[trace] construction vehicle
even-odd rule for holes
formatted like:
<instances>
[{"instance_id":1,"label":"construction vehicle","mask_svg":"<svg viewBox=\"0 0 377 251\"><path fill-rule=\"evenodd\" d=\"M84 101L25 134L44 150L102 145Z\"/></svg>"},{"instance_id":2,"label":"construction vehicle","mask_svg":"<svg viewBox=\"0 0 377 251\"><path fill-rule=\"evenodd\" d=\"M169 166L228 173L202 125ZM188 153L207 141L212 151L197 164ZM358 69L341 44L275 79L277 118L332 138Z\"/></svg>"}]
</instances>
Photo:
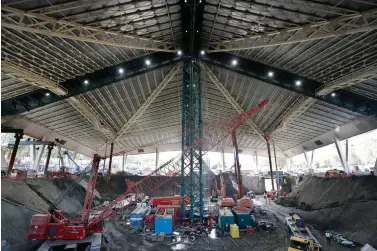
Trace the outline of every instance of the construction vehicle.
<instances>
[{"instance_id":1,"label":"construction vehicle","mask_svg":"<svg viewBox=\"0 0 377 251\"><path fill-rule=\"evenodd\" d=\"M217 179L215 175L214 174L213 180L211 192L211 199L210 197L211 202L217 202L219 197L219 193L218 188Z\"/></svg>"},{"instance_id":2,"label":"construction vehicle","mask_svg":"<svg viewBox=\"0 0 377 251\"><path fill-rule=\"evenodd\" d=\"M226 186L223 174L220 170L220 175L221 193L221 200L219 201L219 205L222 207L233 207L235 204L233 198L229 197L226 196Z\"/></svg>"},{"instance_id":3,"label":"construction vehicle","mask_svg":"<svg viewBox=\"0 0 377 251\"><path fill-rule=\"evenodd\" d=\"M321 246L317 240L311 232L306 226L303 220L303 219L296 214L292 214L290 217L286 217L286 222L289 229L293 236L291 236L290 241L290 246L287 251L297 251L301 250L308 251L321 251L322 247Z\"/></svg>"},{"instance_id":4,"label":"construction vehicle","mask_svg":"<svg viewBox=\"0 0 377 251\"><path fill-rule=\"evenodd\" d=\"M63 215L62 211L55 208L51 208L46 212L32 216L31 225L29 230L28 239L31 240L82 240L92 233L98 233L102 232L101 220L93 222L90 218L90 214L93 200L95 187L98 171L100 159L99 155L94 155L91 174L89 180L82 213L80 219L69 220Z\"/></svg>"}]
</instances>

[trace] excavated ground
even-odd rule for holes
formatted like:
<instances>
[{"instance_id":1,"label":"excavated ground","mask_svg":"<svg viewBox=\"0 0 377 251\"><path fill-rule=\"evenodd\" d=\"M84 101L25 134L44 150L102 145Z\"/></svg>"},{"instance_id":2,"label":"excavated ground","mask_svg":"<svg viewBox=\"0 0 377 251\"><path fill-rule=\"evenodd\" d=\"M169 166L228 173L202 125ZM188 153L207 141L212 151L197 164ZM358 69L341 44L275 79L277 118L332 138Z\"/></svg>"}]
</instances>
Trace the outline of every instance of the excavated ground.
<instances>
[{"instance_id":1,"label":"excavated ground","mask_svg":"<svg viewBox=\"0 0 377 251\"><path fill-rule=\"evenodd\" d=\"M300 215L302 215L306 222L310 223L318 229L323 230L330 229L340 233L345 237L357 242L368 243L373 246L377 246L377 240L375 237L377 234L377 176L354 176L345 178L333 178L329 179L318 177L309 177L302 182L295 191L277 201L278 204L288 207L292 207L300 209Z\"/></svg>"}]
</instances>

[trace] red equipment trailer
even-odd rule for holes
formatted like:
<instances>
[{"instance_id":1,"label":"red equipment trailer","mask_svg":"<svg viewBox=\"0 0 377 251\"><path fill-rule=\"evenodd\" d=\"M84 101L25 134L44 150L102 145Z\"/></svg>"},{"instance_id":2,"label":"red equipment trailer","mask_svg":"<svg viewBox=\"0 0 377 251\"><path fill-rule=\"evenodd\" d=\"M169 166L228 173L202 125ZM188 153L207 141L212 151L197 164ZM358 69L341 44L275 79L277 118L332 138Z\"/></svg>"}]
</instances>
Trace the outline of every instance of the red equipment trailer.
<instances>
[{"instance_id":1,"label":"red equipment trailer","mask_svg":"<svg viewBox=\"0 0 377 251\"><path fill-rule=\"evenodd\" d=\"M151 206L168 205L180 205L180 201L181 197L180 195L176 195L176 196L155 197L152 197L151 200ZM184 201L187 206L189 203L189 197L187 196L185 196Z\"/></svg>"}]
</instances>

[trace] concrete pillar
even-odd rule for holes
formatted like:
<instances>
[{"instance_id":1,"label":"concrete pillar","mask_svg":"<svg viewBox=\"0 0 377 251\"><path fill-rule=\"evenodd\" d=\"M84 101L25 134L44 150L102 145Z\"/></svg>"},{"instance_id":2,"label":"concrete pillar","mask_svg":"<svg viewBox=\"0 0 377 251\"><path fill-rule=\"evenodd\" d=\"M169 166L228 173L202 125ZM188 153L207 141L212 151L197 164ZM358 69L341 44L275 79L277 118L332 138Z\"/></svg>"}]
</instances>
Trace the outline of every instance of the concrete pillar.
<instances>
[{"instance_id":1,"label":"concrete pillar","mask_svg":"<svg viewBox=\"0 0 377 251\"><path fill-rule=\"evenodd\" d=\"M1 148L1 166L3 167L8 166L7 163L5 155L5 150L4 152L3 148Z\"/></svg>"},{"instance_id":2,"label":"concrete pillar","mask_svg":"<svg viewBox=\"0 0 377 251\"><path fill-rule=\"evenodd\" d=\"M155 165L155 169L159 168L158 167L159 159L159 152L157 147L156 150L156 156Z\"/></svg>"},{"instance_id":3,"label":"concrete pillar","mask_svg":"<svg viewBox=\"0 0 377 251\"><path fill-rule=\"evenodd\" d=\"M348 164L349 156L349 142L347 138L346 141L346 154L345 159L346 157L346 161Z\"/></svg>"},{"instance_id":4,"label":"concrete pillar","mask_svg":"<svg viewBox=\"0 0 377 251\"><path fill-rule=\"evenodd\" d=\"M258 153L259 152L255 151L255 159L256 169L258 173L259 171L259 164L258 157Z\"/></svg>"},{"instance_id":5,"label":"concrete pillar","mask_svg":"<svg viewBox=\"0 0 377 251\"><path fill-rule=\"evenodd\" d=\"M108 183L110 181L111 173L112 162L113 152L114 143L112 141L110 148L110 152L109 165L107 179Z\"/></svg>"},{"instance_id":6,"label":"concrete pillar","mask_svg":"<svg viewBox=\"0 0 377 251\"><path fill-rule=\"evenodd\" d=\"M307 166L310 173L312 173L313 169L312 165L314 156L314 151L313 149L312 154L310 158L309 155L308 151L304 150L304 154Z\"/></svg>"},{"instance_id":7,"label":"concrete pillar","mask_svg":"<svg viewBox=\"0 0 377 251\"><path fill-rule=\"evenodd\" d=\"M269 161L270 171L270 175L272 187L272 190L275 190L275 186L273 180L273 174L272 163L271 156L270 143L268 138L267 137L266 135L265 138L267 143L268 155Z\"/></svg>"},{"instance_id":8,"label":"concrete pillar","mask_svg":"<svg viewBox=\"0 0 377 251\"><path fill-rule=\"evenodd\" d=\"M15 137L16 140L15 141L11 156L9 162L8 171L8 175L10 175L13 169L14 164L16 156L20 141L21 140L23 136L23 132L16 132L14 137Z\"/></svg>"},{"instance_id":9,"label":"concrete pillar","mask_svg":"<svg viewBox=\"0 0 377 251\"><path fill-rule=\"evenodd\" d=\"M275 143L273 141L273 147L274 155L275 163L276 175L275 179L276 177L276 182L277 190L281 189L280 188L279 176L279 172L277 162L276 151L275 147Z\"/></svg>"},{"instance_id":10,"label":"concrete pillar","mask_svg":"<svg viewBox=\"0 0 377 251\"><path fill-rule=\"evenodd\" d=\"M61 167L66 167L65 163L64 158L61 151L61 146L59 143L57 146L58 151L58 155L60 160Z\"/></svg>"},{"instance_id":11,"label":"concrete pillar","mask_svg":"<svg viewBox=\"0 0 377 251\"><path fill-rule=\"evenodd\" d=\"M47 173L49 165L51 154L52 150L54 145L52 144L50 145L48 145L47 148L48 149L47 154L45 165L44 174L47 175Z\"/></svg>"},{"instance_id":12,"label":"concrete pillar","mask_svg":"<svg viewBox=\"0 0 377 251\"><path fill-rule=\"evenodd\" d=\"M222 164L222 172L225 172L225 156L224 149L223 147L221 152Z\"/></svg>"},{"instance_id":13,"label":"concrete pillar","mask_svg":"<svg viewBox=\"0 0 377 251\"><path fill-rule=\"evenodd\" d=\"M125 167L127 159L127 155L123 154L122 163L122 172L124 172Z\"/></svg>"},{"instance_id":14,"label":"concrete pillar","mask_svg":"<svg viewBox=\"0 0 377 251\"><path fill-rule=\"evenodd\" d=\"M348 163L347 163L344 150L343 150L339 140L337 137L334 137L334 141L338 154L339 157L342 165L345 172L347 173L351 172L349 170Z\"/></svg>"},{"instance_id":15,"label":"concrete pillar","mask_svg":"<svg viewBox=\"0 0 377 251\"><path fill-rule=\"evenodd\" d=\"M103 175L105 172L106 159L107 155L107 143L106 141L105 150L105 157L103 161Z\"/></svg>"},{"instance_id":16,"label":"concrete pillar","mask_svg":"<svg viewBox=\"0 0 377 251\"><path fill-rule=\"evenodd\" d=\"M33 169L35 165L37 154L36 153L36 145L32 144L31 146L30 144L30 169Z\"/></svg>"},{"instance_id":17,"label":"concrete pillar","mask_svg":"<svg viewBox=\"0 0 377 251\"><path fill-rule=\"evenodd\" d=\"M42 145L42 147L41 145L37 153L36 159L34 163L33 169L36 169L34 170L39 171L39 167L43 154L45 150L46 145Z\"/></svg>"}]
</instances>

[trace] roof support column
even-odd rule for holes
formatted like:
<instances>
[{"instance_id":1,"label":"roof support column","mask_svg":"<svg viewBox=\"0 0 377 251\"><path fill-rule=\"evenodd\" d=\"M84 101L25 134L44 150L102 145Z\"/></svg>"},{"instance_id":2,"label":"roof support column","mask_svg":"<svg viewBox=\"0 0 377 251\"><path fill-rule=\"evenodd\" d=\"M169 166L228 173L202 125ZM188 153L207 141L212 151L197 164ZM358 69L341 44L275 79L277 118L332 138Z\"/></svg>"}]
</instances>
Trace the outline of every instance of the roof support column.
<instances>
[{"instance_id":1,"label":"roof support column","mask_svg":"<svg viewBox=\"0 0 377 251\"><path fill-rule=\"evenodd\" d=\"M111 172L112 165L112 161L113 153L114 144L112 141L110 148L110 152L109 165L107 177L107 182L110 182Z\"/></svg>"},{"instance_id":2,"label":"roof support column","mask_svg":"<svg viewBox=\"0 0 377 251\"><path fill-rule=\"evenodd\" d=\"M349 156L349 142L347 138L346 140L346 153L345 151L346 155L345 158L346 156L346 161L348 164Z\"/></svg>"},{"instance_id":3,"label":"roof support column","mask_svg":"<svg viewBox=\"0 0 377 251\"><path fill-rule=\"evenodd\" d=\"M309 172L310 173L314 172L313 171L312 163L313 161L314 155L314 151L313 149L311 157L309 157L308 151L304 150L304 154L306 162Z\"/></svg>"},{"instance_id":4,"label":"roof support column","mask_svg":"<svg viewBox=\"0 0 377 251\"><path fill-rule=\"evenodd\" d=\"M18 148L20 141L20 140L23 136L23 132L16 132L14 137L15 137L16 140L15 141L11 156L9 162L8 171L8 175L10 175L13 169L14 164Z\"/></svg>"},{"instance_id":5,"label":"roof support column","mask_svg":"<svg viewBox=\"0 0 377 251\"><path fill-rule=\"evenodd\" d=\"M342 147L338 138L336 137L334 137L334 141L338 154L340 160L344 170L347 173L349 173L349 168L348 163L346 159L345 153Z\"/></svg>"},{"instance_id":6,"label":"roof support column","mask_svg":"<svg viewBox=\"0 0 377 251\"><path fill-rule=\"evenodd\" d=\"M276 153L275 144L273 141L273 147L274 155L275 163L276 175L275 174L276 181L276 185L278 191L280 187L279 177L280 179L279 174L279 172L277 162Z\"/></svg>"},{"instance_id":7,"label":"roof support column","mask_svg":"<svg viewBox=\"0 0 377 251\"><path fill-rule=\"evenodd\" d=\"M258 153L259 152L255 151L255 163L257 172L259 172L259 164L258 157Z\"/></svg>"},{"instance_id":8,"label":"roof support column","mask_svg":"<svg viewBox=\"0 0 377 251\"><path fill-rule=\"evenodd\" d=\"M48 169L51 156L51 153L54 145L52 144L50 145L48 145L47 148L48 149L47 154L45 165L44 172L45 175L47 175L47 173ZM58 148L60 147L59 145Z\"/></svg>"},{"instance_id":9,"label":"roof support column","mask_svg":"<svg viewBox=\"0 0 377 251\"><path fill-rule=\"evenodd\" d=\"M155 154L156 154L155 166L156 170L158 168L159 156L159 152L157 147L156 150Z\"/></svg>"},{"instance_id":10,"label":"roof support column","mask_svg":"<svg viewBox=\"0 0 377 251\"><path fill-rule=\"evenodd\" d=\"M1 164L2 166L6 166L7 163L5 155L5 150L4 152L3 148L1 148Z\"/></svg>"},{"instance_id":11,"label":"roof support column","mask_svg":"<svg viewBox=\"0 0 377 251\"><path fill-rule=\"evenodd\" d=\"M39 171L39 167L43 154L45 150L46 145L42 145L38 152L38 153L34 162L33 170L34 168L37 171Z\"/></svg>"},{"instance_id":12,"label":"roof support column","mask_svg":"<svg viewBox=\"0 0 377 251\"><path fill-rule=\"evenodd\" d=\"M123 154L122 161L122 172L124 172L125 166L127 161L127 157L128 155Z\"/></svg>"},{"instance_id":13,"label":"roof support column","mask_svg":"<svg viewBox=\"0 0 377 251\"><path fill-rule=\"evenodd\" d=\"M57 145L58 149L58 154L60 161L61 167L65 168L66 167L65 164L64 158L61 152L61 145L59 144Z\"/></svg>"},{"instance_id":14,"label":"roof support column","mask_svg":"<svg viewBox=\"0 0 377 251\"><path fill-rule=\"evenodd\" d=\"M266 141L267 145L268 153L269 162L270 172L270 176L271 180L272 190L275 190L275 186L274 184L273 177L272 162L271 157L270 142L267 136L265 136Z\"/></svg>"},{"instance_id":15,"label":"roof support column","mask_svg":"<svg viewBox=\"0 0 377 251\"><path fill-rule=\"evenodd\" d=\"M33 169L35 165L36 159L36 145L32 144L30 146L30 169Z\"/></svg>"},{"instance_id":16,"label":"roof support column","mask_svg":"<svg viewBox=\"0 0 377 251\"><path fill-rule=\"evenodd\" d=\"M221 152L222 164L222 172L225 172L225 156L224 149L223 147Z\"/></svg>"}]
</instances>

